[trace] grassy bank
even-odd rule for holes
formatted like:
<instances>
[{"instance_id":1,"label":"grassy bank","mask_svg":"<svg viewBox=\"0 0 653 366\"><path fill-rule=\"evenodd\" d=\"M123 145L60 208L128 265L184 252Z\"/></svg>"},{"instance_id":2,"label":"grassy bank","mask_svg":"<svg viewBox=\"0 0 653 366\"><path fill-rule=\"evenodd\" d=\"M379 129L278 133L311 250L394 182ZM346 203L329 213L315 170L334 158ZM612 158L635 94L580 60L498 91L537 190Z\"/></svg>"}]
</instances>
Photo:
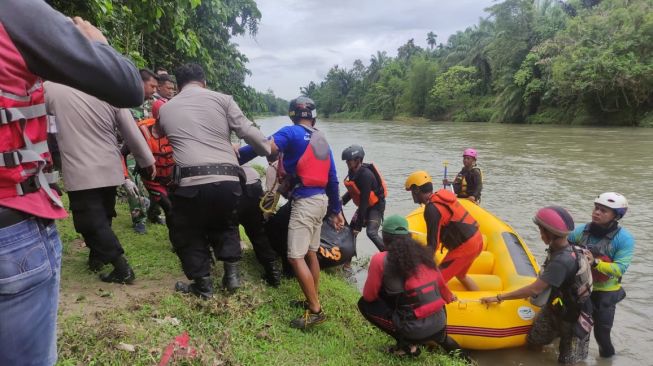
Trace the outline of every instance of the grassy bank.
<instances>
[{"instance_id":1,"label":"grassy bank","mask_svg":"<svg viewBox=\"0 0 653 366\"><path fill-rule=\"evenodd\" d=\"M104 284L85 269L87 250L73 228L71 219L60 221L58 226L64 243L64 255L59 323L59 365L157 365L167 345L177 336L187 331L190 337L190 346L196 350L195 358L177 357L170 365L403 365L454 365L458 362L438 353L424 353L416 359L401 359L384 353L384 348L391 344L390 338L367 323L358 312L355 306L360 294L336 273L324 273L321 279L321 297L329 321L305 332L289 328L289 321L301 313L288 305L290 300L301 298L301 293L295 280L284 280L278 289L268 288L260 278L260 272L251 250L247 249L242 270L245 278L244 287L234 295L218 292L213 300L204 301L174 293L172 289L175 281L184 279L177 258L170 250L166 228L149 225L147 235L141 236L132 232L126 206L121 204L117 208L119 215L113 226L137 275L137 282L132 286ZM222 276L222 270L219 265L214 275L217 280Z\"/></svg>"}]
</instances>

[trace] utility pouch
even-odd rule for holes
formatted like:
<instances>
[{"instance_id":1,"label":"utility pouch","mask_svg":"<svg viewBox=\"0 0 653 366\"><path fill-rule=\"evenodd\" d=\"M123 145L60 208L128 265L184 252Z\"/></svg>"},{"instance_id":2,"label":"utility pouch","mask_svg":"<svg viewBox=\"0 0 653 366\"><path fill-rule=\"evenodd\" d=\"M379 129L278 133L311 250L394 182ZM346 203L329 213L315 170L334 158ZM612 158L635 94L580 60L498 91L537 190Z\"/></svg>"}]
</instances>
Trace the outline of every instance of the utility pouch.
<instances>
[{"instance_id":1,"label":"utility pouch","mask_svg":"<svg viewBox=\"0 0 653 366\"><path fill-rule=\"evenodd\" d=\"M179 165L175 165L173 169L172 180L172 185L177 186L178 186L181 180L181 168Z\"/></svg>"}]
</instances>

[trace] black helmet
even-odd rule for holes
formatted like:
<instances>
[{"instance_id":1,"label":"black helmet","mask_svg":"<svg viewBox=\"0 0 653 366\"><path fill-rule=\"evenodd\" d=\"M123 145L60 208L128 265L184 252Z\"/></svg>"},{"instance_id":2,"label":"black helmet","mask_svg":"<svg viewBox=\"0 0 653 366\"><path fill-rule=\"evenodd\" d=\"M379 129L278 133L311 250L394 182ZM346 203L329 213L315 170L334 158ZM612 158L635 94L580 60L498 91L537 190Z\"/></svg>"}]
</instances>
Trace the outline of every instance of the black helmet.
<instances>
[{"instance_id":1,"label":"black helmet","mask_svg":"<svg viewBox=\"0 0 653 366\"><path fill-rule=\"evenodd\" d=\"M305 96L301 96L297 98L290 101L288 113L289 117L294 121L302 118L311 119L315 119L317 116L315 102L311 99Z\"/></svg>"},{"instance_id":2,"label":"black helmet","mask_svg":"<svg viewBox=\"0 0 653 366\"><path fill-rule=\"evenodd\" d=\"M342 160L354 160L359 159L362 161L365 155L365 153L363 147L359 145L352 145L342 151Z\"/></svg>"}]
</instances>

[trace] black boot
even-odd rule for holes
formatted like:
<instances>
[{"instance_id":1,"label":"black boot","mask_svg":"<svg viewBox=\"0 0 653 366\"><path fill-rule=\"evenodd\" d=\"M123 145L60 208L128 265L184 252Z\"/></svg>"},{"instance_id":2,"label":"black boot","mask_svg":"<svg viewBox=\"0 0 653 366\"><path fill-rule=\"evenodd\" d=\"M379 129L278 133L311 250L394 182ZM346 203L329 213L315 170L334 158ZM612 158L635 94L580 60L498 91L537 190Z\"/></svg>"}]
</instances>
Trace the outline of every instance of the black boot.
<instances>
[{"instance_id":1,"label":"black boot","mask_svg":"<svg viewBox=\"0 0 653 366\"><path fill-rule=\"evenodd\" d=\"M101 260L91 251L89 254L88 262L87 262L89 270L94 273L96 273L100 271L104 266L104 262Z\"/></svg>"},{"instance_id":2,"label":"black boot","mask_svg":"<svg viewBox=\"0 0 653 366\"><path fill-rule=\"evenodd\" d=\"M222 281L223 287L230 291L236 291L240 286L239 262L224 262L224 275Z\"/></svg>"},{"instance_id":3,"label":"black boot","mask_svg":"<svg viewBox=\"0 0 653 366\"><path fill-rule=\"evenodd\" d=\"M273 287L278 287L281 282L281 272L278 264L276 260L271 262L266 263L263 265L265 272L264 278L269 285Z\"/></svg>"},{"instance_id":4,"label":"black boot","mask_svg":"<svg viewBox=\"0 0 653 366\"><path fill-rule=\"evenodd\" d=\"M114 267L113 271L107 274L101 274L100 278L103 282L125 284L132 284L135 279L135 274L132 269L129 265L125 257L122 255L110 262Z\"/></svg>"},{"instance_id":5,"label":"black boot","mask_svg":"<svg viewBox=\"0 0 653 366\"><path fill-rule=\"evenodd\" d=\"M191 284L188 284L180 281L175 284L175 290L179 292L186 293L190 293L204 300L209 299L213 297L213 285L212 278L208 276L203 277L195 278Z\"/></svg>"}]
</instances>

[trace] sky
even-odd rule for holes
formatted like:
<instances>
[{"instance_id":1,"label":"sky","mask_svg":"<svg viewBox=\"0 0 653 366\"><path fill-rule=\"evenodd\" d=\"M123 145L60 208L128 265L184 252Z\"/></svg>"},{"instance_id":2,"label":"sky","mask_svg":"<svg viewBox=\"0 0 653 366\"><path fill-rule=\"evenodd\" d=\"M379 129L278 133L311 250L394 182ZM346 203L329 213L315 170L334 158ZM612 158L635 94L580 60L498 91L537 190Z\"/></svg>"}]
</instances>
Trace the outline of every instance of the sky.
<instances>
[{"instance_id":1,"label":"sky","mask_svg":"<svg viewBox=\"0 0 653 366\"><path fill-rule=\"evenodd\" d=\"M418 46L427 48L426 36L431 30L438 36L437 43L445 43L450 35L478 23L479 18L488 16L483 10L493 4L493 0L281 0L258 0L257 5L262 14L258 32L254 37L250 35L236 37L232 40L239 45L239 50L249 58L248 68L253 74L246 79L246 84L262 92L272 89L277 96L289 100L299 95L299 87L308 85L309 81L321 82L330 68L335 65L349 69L356 59L361 59L367 67L371 55L384 50L391 56L396 56L396 49L412 38Z\"/></svg>"}]
</instances>

